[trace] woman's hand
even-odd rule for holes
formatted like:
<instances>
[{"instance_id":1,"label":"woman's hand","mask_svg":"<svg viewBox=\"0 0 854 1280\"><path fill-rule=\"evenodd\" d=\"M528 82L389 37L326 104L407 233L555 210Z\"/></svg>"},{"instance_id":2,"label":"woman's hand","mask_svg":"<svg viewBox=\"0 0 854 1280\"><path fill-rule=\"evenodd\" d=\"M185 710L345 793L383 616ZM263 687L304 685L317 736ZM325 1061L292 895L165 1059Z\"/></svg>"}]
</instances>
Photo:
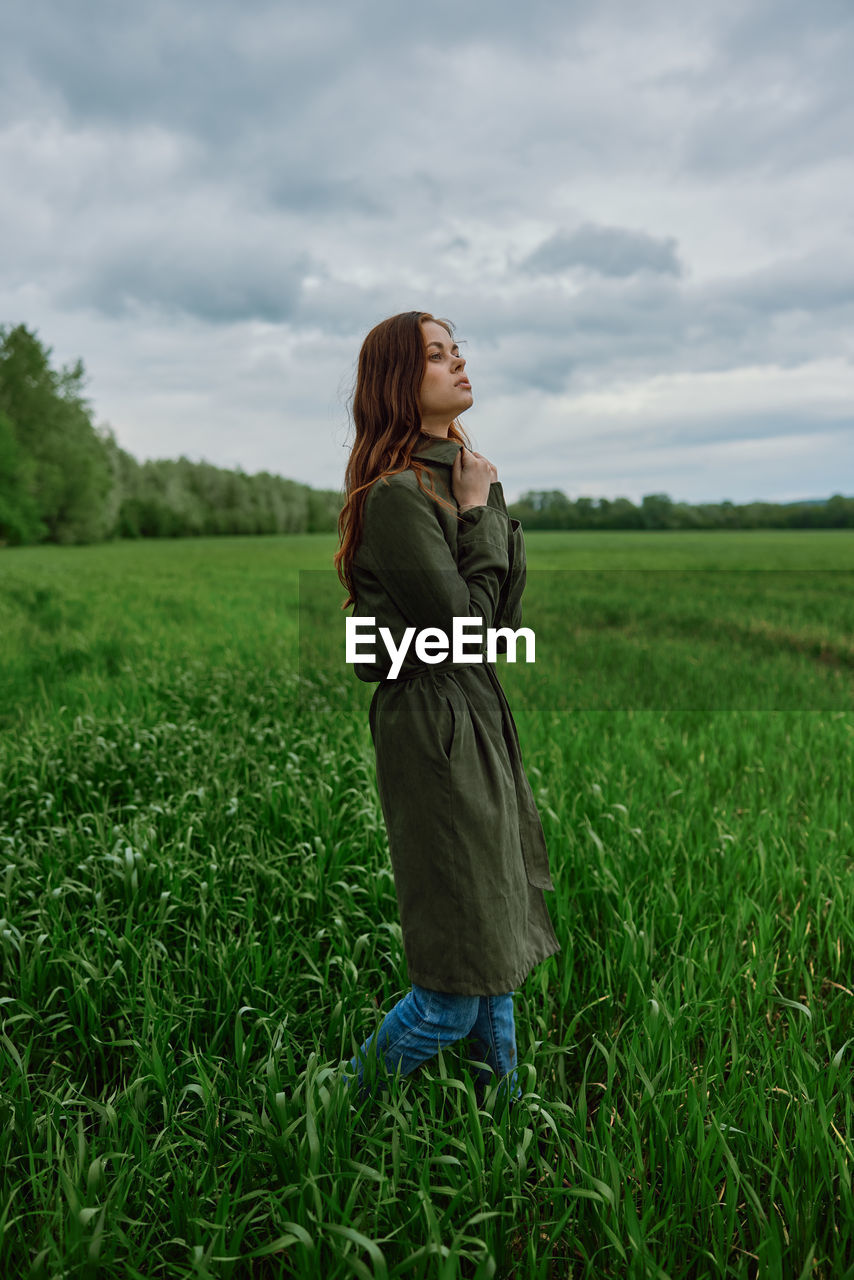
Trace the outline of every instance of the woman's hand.
<instances>
[{"instance_id":1,"label":"woman's hand","mask_svg":"<svg viewBox=\"0 0 854 1280\"><path fill-rule=\"evenodd\" d=\"M461 447L453 464L452 477L452 489L460 510L487 504L490 485L498 479L497 468L480 453Z\"/></svg>"}]
</instances>

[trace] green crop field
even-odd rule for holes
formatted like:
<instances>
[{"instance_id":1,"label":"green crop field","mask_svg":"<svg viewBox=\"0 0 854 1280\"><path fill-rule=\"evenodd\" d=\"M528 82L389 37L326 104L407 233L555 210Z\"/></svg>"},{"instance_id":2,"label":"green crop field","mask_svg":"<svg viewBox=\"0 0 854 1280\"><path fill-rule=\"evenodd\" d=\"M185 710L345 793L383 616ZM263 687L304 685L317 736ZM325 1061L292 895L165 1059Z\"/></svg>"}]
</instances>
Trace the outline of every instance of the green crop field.
<instances>
[{"instance_id":1,"label":"green crop field","mask_svg":"<svg viewBox=\"0 0 854 1280\"><path fill-rule=\"evenodd\" d=\"M535 969L515 998L523 1103L507 1115L491 1089L479 1108L464 1042L403 1079L385 1079L373 1102L355 1108L338 1085L338 1071L408 985L366 717L371 693L344 664L342 596L330 568L334 537L209 538L0 552L0 1276L424 1278L669 1277L854 1278L854 832L854 537L852 533L530 534L525 623L536 631L536 663L500 664L547 837L556 889L546 897L563 951Z\"/></svg>"}]
</instances>

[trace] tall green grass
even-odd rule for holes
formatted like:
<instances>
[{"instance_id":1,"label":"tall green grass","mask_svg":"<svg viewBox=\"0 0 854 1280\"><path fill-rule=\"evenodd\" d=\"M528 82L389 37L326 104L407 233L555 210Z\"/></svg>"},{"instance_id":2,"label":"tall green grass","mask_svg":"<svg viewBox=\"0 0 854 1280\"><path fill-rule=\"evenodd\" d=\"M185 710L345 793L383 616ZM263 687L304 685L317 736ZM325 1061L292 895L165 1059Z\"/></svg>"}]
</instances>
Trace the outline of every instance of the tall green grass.
<instances>
[{"instance_id":1,"label":"tall green grass","mask_svg":"<svg viewBox=\"0 0 854 1280\"><path fill-rule=\"evenodd\" d=\"M819 576L851 564L851 537L778 535L778 540L531 536L528 540L540 650L535 668L502 666L549 844L557 892L546 896L563 952L535 969L515 999L523 1104L507 1115L491 1090L479 1106L463 1043L354 1110L336 1083L339 1068L408 986L365 712L372 689L327 666L296 674L298 570L328 566L331 539L260 539L15 552L0 563L5 678L0 765L0 1275L18 1276L610 1277L854 1276L852 1057L854 1053L852 766L854 749L845 593L826 591ZM740 675L699 709L682 694L660 707L643 659L617 692L596 673L667 640L688 681L698 638L679 621L706 613L705 663ZM716 555L731 572L786 567L784 597L688 592L694 573L666 594L659 575ZM765 684L750 675L771 660L749 637L761 629L813 629L837 656L794 645ZM589 595L536 593L537 570L587 569ZM811 567L818 576L792 592L789 570ZM575 572L541 579L577 584Z\"/></svg>"}]
</instances>

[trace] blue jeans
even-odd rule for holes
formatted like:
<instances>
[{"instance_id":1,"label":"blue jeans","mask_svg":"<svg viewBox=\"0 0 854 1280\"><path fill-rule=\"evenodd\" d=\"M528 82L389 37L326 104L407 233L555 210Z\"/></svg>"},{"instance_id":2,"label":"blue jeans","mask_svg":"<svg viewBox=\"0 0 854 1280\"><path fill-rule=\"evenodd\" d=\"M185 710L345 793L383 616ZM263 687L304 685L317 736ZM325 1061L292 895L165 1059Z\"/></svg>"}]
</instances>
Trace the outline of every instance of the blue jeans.
<instances>
[{"instance_id":1,"label":"blue jeans","mask_svg":"<svg viewBox=\"0 0 854 1280\"><path fill-rule=\"evenodd\" d=\"M517 1059L512 992L494 996L466 996L431 990L413 984L411 989L388 1013L376 1033L368 1038L348 1065L354 1072L363 1096L371 1091L364 1084L365 1060L376 1041L376 1056L384 1065L387 1072L407 1075L438 1052L467 1036L473 1041L471 1057L489 1065L478 1069L477 1082L481 1094L493 1074L501 1080L499 1092L504 1095L508 1076L512 1099L521 1096L515 1068Z\"/></svg>"}]
</instances>

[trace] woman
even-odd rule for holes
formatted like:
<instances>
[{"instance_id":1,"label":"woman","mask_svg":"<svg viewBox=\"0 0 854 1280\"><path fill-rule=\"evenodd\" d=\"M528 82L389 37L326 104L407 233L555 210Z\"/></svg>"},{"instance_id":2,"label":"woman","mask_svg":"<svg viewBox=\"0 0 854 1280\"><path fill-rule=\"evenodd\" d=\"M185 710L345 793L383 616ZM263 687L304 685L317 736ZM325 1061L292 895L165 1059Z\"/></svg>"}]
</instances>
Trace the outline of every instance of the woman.
<instances>
[{"instance_id":1,"label":"woman","mask_svg":"<svg viewBox=\"0 0 854 1280\"><path fill-rule=\"evenodd\" d=\"M390 680L391 661L379 643L371 660L355 664L359 679L378 682L369 717L411 988L349 1063L365 1094L365 1063L380 1057L388 1071L407 1074L442 1048L469 1036L477 1060L488 1065L478 1076L479 1096L493 1071L519 1097L512 994L536 964L560 950L542 892L553 889L542 827L522 763L515 726L495 669L487 662L421 661L411 643L397 677ZM457 419L474 401L451 324L419 311L392 316L372 329L361 348L353 404L355 439L345 476L346 502L339 521L340 544L335 563L356 617L373 618L375 635L387 626L398 650L407 628L438 628L451 638L454 617L481 619L483 628L520 627L526 555L519 521L509 519L495 465L470 448Z\"/></svg>"}]
</instances>

